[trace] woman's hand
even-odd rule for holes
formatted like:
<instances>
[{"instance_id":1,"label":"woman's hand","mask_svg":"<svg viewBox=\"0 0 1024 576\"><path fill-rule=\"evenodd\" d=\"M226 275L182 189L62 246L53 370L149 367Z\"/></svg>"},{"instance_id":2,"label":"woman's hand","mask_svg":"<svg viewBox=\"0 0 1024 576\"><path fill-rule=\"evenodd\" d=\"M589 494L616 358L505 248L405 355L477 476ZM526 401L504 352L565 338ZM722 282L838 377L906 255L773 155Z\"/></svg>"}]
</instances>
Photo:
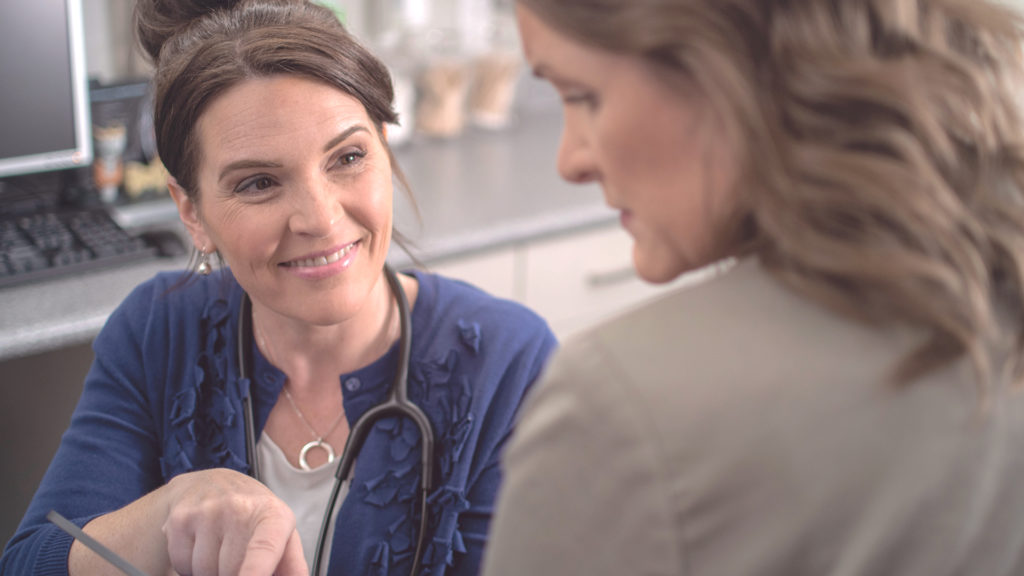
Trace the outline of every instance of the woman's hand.
<instances>
[{"instance_id":1,"label":"woman's hand","mask_svg":"<svg viewBox=\"0 0 1024 576\"><path fill-rule=\"evenodd\" d=\"M248 476L228 469L211 469L179 475L168 483L119 510L98 517L85 525L84 531L104 543L148 574L176 573L186 576L309 576L292 511L266 487ZM69 554L69 571L72 576L109 573L110 565L76 540Z\"/></svg>"},{"instance_id":2,"label":"woman's hand","mask_svg":"<svg viewBox=\"0 0 1024 576\"><path fill-rule=\"evenodd\" d=\"M167 514L162 527L172 570L183 575L298 576L308 576L309 570L305 561L293 514L289 507L262 484L243 474L228 469L211 469L177 476L166 485Z\"/></svg>"}]
</instances>

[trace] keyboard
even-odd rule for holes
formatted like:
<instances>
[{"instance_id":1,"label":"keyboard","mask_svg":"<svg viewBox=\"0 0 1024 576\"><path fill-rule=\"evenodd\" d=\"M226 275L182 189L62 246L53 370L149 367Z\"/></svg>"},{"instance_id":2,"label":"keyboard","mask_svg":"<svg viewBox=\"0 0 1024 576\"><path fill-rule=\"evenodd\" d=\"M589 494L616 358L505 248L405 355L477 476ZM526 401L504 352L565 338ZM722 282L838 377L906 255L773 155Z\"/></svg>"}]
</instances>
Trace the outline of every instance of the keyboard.
<instances>
[{"instance_id":1,"label":"keyboard","mask_svg":"<svg viewBox=\"0 0 1024 576\"><path fill-rule=\"evenodd\" d=\"M88 272L157 257L157 249L124 229L101 207L64 210L52 205L46 209L18 215L0 214L0 288Z\"/></svg>"}]
</instances>

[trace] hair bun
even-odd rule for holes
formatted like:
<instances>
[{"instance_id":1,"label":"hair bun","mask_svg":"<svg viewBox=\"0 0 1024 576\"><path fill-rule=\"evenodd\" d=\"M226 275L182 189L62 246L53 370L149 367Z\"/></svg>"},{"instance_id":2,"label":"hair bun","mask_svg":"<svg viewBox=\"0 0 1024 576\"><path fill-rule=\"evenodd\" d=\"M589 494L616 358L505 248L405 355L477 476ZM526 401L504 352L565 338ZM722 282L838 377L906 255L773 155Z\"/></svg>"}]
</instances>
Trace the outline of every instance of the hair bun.
<instances>
[{"instance_id":1,"label":"hair bun","mask_svg":"<svg viewBox=\"0 0 1024 576\"><path fill-rule=\"evenodd\" d=\"M154 63L158 60L161 49L165 42L186 28L195 20L220 9L229 8L237 4L240 0L136 0L134 14L136 36L140 45Z\"/></svg>"}]
</instances>

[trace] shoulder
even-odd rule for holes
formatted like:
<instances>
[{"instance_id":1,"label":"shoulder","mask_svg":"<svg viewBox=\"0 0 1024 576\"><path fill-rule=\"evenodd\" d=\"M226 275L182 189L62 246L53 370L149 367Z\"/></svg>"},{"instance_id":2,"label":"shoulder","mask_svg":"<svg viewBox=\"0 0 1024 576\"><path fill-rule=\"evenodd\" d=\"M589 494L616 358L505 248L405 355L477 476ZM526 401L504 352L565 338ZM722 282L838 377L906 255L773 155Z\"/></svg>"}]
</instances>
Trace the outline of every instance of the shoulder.
<instances>
[{"instance_id":1,"label":"shoulder","mask_svg":"<svg viewBox=\"0 0 1024 576\"><path fill-rule=\"evenodd\" d=\"M757 259L751 257L743 260L705 281L679 289L598 325L581 335L581 340L606 350L614 360L628 365L645 380L650 380L656 371L672 367L684 371L689 381L726 376L741 378L752 373L761 374L767 371L778 374L829 377L837 369L848 367L850 350L855 349L862 353L861 359L891 357L900 340L899 335L851 321L787 287L766 270Z\"/></svg>"},{"instance_id":2,"label":"shoulder","mask_svg":"<svg viewBox=\"0 0 1024 576\"><path fill-rule=\"evenodd\" d=\"M677 495L672 492L662 442L673 440L634 392L630 378L606 354L602 342L592 337L573 338L553 359L538 382L526 397L501 466L506 475L495 517L486 574L559 573L613 574L636 573L667 574L684 564L677 554L679 537L675 522Z\"/></svg>"},{"instance_id":3,"label":"shoulder","mask_svg":"<svg viewBox=\"0 0 1024 576\"><path fill-rule=\"evenodd\" d=\"M410 378L426 383L434 391L447 385L460 400L451 404L469 408L465 401L470 395L477 399L472 405L489 411L488 421L498 429L507 426L526 392L539 377L557 345L555 337L544 320L520 304L495 297L466 283L433 274L413 272L420 284L416 305L413 309L413 344ZM433 391L433 398L441 397Z\"/></svg>"},{"instance_id":4,"label":"shoulder","mask_svg":"<svg viewBox=\"0 0 1024 576\"><path fill-rule=\"evenodd\" d=\"M912 342L904 332L863 325L845 319L782 285L753 258L703 283L681 289L573 336L562 345L540 387L552 389L545 394L583 401L604 397L606 410L615 405L635 411L635 421L659 429L655 437L698 438L706 447L735 438L741 428L752 433L770 413L765 407L785 405L787 410L859 400L846 398L872 393L872 383L884 383L892 367Z\"/></svg>"},{"instance_id":5,"label":"shoulder","mask_svg":"<svg viewBox=\"0 0 1024 576\"><path fill-rule=\"evenodd\" d=\"M230 315L230 302L236 302L241 291L229 270L221 270L205 277L186 277L182 271L169 271L161 272L136 286L112 313L104 328L104 332L128 330L141 338L140 332L151 333L158 331L170 330L176 324L188 324L213 317L224 318Z\"/></svg>"},{"instance_id":6,"label":"shoulder","mask_svg":"<svg viewBox=\"0 0 1024 576\"><path fill-rule=\"evenodd\" d=\"M421 284L417 305L429 308L428 314L432 325L454 325L488 334L491 339L499 339L505 343L517 342L521 343L536 342L548 349L556 344L555 338L546 321L533 311L519 303L496 297L466 282L431 273L415 271L408 272Z\"/></svg>"}]
</instances>

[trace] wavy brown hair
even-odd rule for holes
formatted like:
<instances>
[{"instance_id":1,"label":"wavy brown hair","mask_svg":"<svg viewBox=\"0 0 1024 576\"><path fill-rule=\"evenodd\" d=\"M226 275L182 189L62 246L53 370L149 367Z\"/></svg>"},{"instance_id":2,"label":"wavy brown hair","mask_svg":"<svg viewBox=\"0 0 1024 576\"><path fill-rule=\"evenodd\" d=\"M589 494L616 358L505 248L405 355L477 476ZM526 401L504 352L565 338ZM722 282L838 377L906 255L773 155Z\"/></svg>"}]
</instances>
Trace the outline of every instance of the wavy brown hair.
<instances>
[{"instance_id":1,"label":"wavy brown hair","mask_svg":"<svg viewBox=\"0 0 1024 576\"><path fill-rule=\"evenodd\" d=\"M554 28L581 42L644 59L705 91L741 161L742 249L755 253L771 273L799 292L847 316L872 325L900 323L925 329L925 339L895 369L894 378L901 383L968 355L983 386L995 378L996 360L1020 381L1024 363L1024 194L1024 162L1020 100L1024 97L1021 20L1014 11L989 0L518 0Z\"/></svg>"}]
</instances>

